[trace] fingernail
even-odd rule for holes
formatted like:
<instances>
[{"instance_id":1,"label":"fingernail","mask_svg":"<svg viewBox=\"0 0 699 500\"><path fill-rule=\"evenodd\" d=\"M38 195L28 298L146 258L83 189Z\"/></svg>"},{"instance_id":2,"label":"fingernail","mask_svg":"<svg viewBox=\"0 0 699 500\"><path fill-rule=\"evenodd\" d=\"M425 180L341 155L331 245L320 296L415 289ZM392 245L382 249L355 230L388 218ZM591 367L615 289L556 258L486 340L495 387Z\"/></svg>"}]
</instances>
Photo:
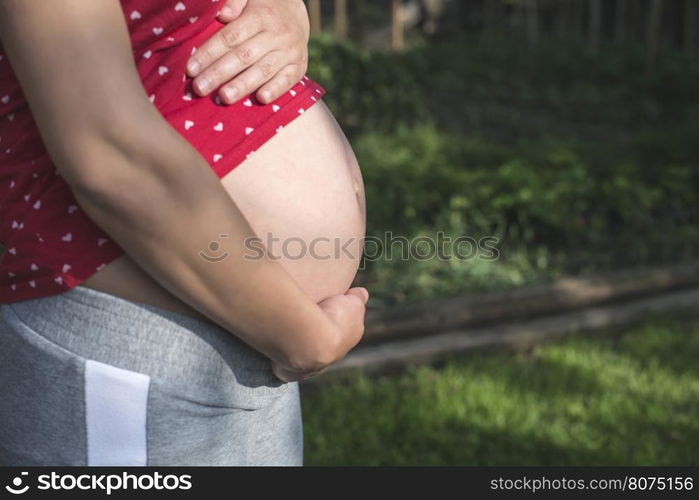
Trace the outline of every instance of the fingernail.
<instances>
[{"instance_id":1,"label":"fingernail","mask_svg":"<svg viewBox=\"0 0 699 500\"><path fill-rule=\"evenodd\" d=\"M200 67L200 64L195 60L193 59L188 62L187 67L188 72L193 76L199 71Z\"/></svg>"},{"instance_id":2,"label":"fingernail","mask_svg":"<svg viewBox=\"0 0 699 500\"><path fill-rule=\"evenodd\" d=\"M225 6L221 9L220 14L224 17L229 17L233 15L234 13L232 9L228 6Z\"/></svg>"},{"instance_id":3,"label":"fingernail","mask_svg":"<svg viewBox=\"0 0 699 500\"><path fill-rule=\"evenodd\" d=\"M233 88L224 88L223 91L225 97L230 103L234 102L238 94L238 93L237 89Z\"/></svg>"},{"instance_id":4,"label":"fingernail","mask_svg":"<svg viewBox=\"0 0 699 500\"><path fill-rule=\"evenodd\" d=\"M369 293L367 289L363 287L356 287L356 290L359 291L363 298L363 301L366 303L369 297Z\"/></svg>"},{"instance_id":5,"label":"fingernail","mask_svg":"<svg viewBox=\"0 0 699 500\"><path fill-rule=\"evenodd\" d=\"M202 78L197 80L197 86L200 92L205 93L207 93L209 89L210 84L209 80L205 78Z\"/></svg>"},{"instance_id":6,"label":"fingernail","mask_svg":"<svg viewBox=\"0 0 699 500\"><path fill-rule=\"evenodd\" d=\"M263 91L262 90L261 96L264 102L268 102L267 103L271 101L271 92L267 90Z\"/></svg>"}]
</instances>

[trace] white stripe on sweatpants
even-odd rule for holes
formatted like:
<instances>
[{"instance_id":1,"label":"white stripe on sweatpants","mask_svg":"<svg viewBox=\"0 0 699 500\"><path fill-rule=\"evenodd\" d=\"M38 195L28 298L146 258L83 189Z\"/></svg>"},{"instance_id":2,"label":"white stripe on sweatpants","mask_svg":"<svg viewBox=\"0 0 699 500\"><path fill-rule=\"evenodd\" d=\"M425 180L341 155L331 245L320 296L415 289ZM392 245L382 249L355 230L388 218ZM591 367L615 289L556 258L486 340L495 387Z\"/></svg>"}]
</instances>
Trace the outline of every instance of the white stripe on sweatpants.
<instances>
[{"instance_id":1,"label":"white stripe on sweatpants","mask_svg":"<svg viewBox=\"0 0 699 500\"><path fill-rule=\"evenodd\" d=\"M89 466L145 466L147 462L147 437L146 426L147 404L150 376L119 368L92 360L85 360L85 400L87 439L87 461Z\"/></svg>"}]
</instances>

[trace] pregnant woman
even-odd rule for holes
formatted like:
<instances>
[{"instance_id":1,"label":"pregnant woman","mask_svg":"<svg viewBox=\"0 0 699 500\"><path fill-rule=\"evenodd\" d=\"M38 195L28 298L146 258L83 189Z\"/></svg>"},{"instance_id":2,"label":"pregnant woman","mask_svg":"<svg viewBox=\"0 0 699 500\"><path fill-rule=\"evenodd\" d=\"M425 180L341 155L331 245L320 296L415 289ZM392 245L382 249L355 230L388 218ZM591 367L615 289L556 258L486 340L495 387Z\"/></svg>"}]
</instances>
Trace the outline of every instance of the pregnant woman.
<instances>
[{"instance_id":1,"label":"pregnant woman","mask_svg":"<svg viewBox=\"0 0 699 500\"><path fill-rule=\"evenodd\" d=\"M304 75L278 44L288 39L290 18L307 22L302 1L229 0L230 14L218 0L2 0L0 9L0 241L5 249L0 268L0 463L15 465L301 465L302 433L298 383L342 358L361 339L367 290L350 287L357 268L365 224L364 195L359 167L343 133L321 99L324 89Z\"/></svg>"}]
</instances>

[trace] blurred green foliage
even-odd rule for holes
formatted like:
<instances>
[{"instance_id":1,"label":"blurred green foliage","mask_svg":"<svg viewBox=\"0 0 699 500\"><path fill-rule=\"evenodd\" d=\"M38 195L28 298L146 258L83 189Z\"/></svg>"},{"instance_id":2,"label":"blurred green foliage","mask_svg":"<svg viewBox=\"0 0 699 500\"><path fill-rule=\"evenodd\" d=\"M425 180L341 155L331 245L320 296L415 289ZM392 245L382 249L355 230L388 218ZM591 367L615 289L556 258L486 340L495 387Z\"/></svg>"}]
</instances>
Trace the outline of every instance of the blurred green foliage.
<instances>
[{"instance_id":1,"label":"blurred green foliage","mask_svg":"<svg viewBox=\"0 0 699 500\"><path fill-rule=\"evenodd\" d=\"M375 296L392 301L512 286L551 278L561 274L577 274L629 267L661 265L697 257L699 246L699 167L699 57L668 50L661 54L655 76L644 78L644 51L639 46L608 46L596 53L574 42L545 42L533 48L515 39L466 37L444 42L419 44L399 55L365 50L327 38L312 40L310 74L329 90L325 99L351 139L365 176L368 207L368 234L378 236L387 231L412 237L444 231L448 235L497 236L500 256L496 261L454 259L405 262L385 259L366 263L370 287Z\"/></svg>"},{"instance_id":2,"label":"blurred green foliage","mask_svg":"<svg viewBox=\"0 0 699 500\"><path fill-rule=\"evenodd\" d=\"M577 338L537 347L530 352L454 358L440 369L427 366L414 367L399 376L384 376L373 379L359 373L346 382L335 382L317 391L304 387L302 404L305 424L305 460L308 465L544 465L567 466L598 465L699 465L699 419L699 372L695 359L699 344L699 324L687 325L658 320L618 337Z\"/></svg>"}]
</instances>

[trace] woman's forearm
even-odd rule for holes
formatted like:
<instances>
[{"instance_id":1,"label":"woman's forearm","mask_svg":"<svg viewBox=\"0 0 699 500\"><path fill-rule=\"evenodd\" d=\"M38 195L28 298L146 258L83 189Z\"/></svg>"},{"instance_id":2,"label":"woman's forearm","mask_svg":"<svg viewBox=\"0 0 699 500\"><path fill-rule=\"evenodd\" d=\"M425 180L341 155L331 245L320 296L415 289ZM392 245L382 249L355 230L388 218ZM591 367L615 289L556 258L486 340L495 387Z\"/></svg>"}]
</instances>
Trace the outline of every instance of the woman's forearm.
<instances>
[{"instance_id":1,"label":"woman's forearm","mask_svg":"<svg viewBox=\"0 0 699 500\"><path fill-rule=\"evenodd\" d=\"M129 115L132 127L120 124L117 116L106 133L97 133L80 148L80 153L68 161L84 163L73 168L92 173L72 183L76 198L87 214L124 248L135 261L169 291L244 340L283 366L293 369L312 370L336 360L342 350L335 327L317 306L311 302L279 263L246 251L246 241L256 237L253 230L203 158L156 114L144 113L144 117ZM201 258L212 240L222 245L218 254L228 256L216 262Z\"/></svg>"}]
</instances>

